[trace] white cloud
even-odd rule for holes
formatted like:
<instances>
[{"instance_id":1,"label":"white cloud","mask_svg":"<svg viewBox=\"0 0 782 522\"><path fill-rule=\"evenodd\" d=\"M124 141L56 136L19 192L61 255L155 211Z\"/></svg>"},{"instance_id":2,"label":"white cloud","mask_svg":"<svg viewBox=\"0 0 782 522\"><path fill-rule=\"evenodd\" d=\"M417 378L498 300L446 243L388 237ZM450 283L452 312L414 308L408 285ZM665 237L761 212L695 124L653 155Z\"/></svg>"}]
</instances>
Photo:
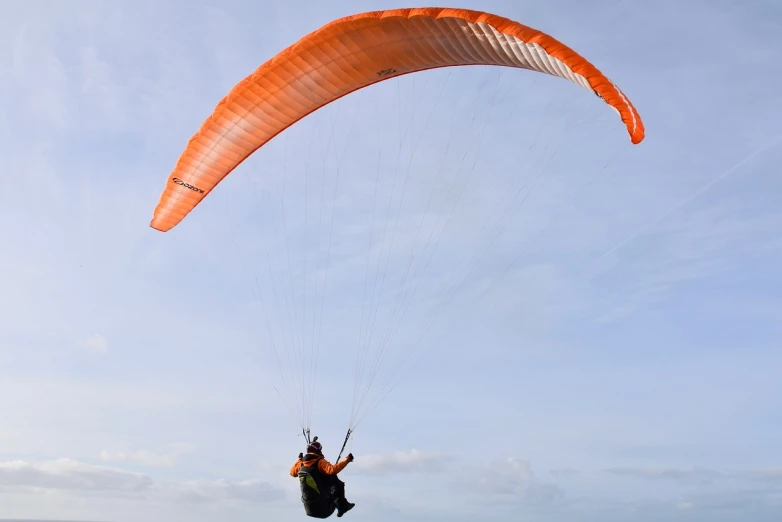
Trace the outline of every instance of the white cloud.
<instances>
[{"instance_id":1,"label":"white cloud","mask_svg":"<svg viewBox=\"0 0 782 522\"><path fill-rule=\"evenodd\" d=\"M264 503L283 499L285 495L283 490L259 479L254 479L236 482L221 479L213 481L190 481L179 483L165 484L159 488L159 496L164 499L172 501L191 503L200 503L224 501L236 501L254 503Z\"/></svg>"},{"instance_id":2,"label":"white cloud","mask_svg":"<svg viewBox=\"0 0 782 522\"><path fill-rule=\"evenodd\" d=\"M681 501L676 503L676 509L681 510L691 510L695 508L695 504L693 502L685 501Z\"/></svg>"},{"instance_id":3,"label":"white cloud","mask_svg":"<svg viewBox=\"0 0 782 522\"><path fill-rule=\"evenodd\" d=\"M113 497L130 497L134 495L144 498L179 503L242 502L257 503L278 500L285 497L284 490L259 479L236 481L221 479L211 481L199 480L155 483L151 477L117 468L98 466L70 459L57 460L35 463L19 460L0 463L0 490L24 492L56 491Z\"/></svg>"},{"instance_id":4,"label":"white cloud","mask_svg":"<svg viewBox=\"0 0 782 522\"><path fill-rule=\"evenodd\" d=\"M517 458L509 458L502 462L490 464L489 467L467 474L465 478L460 480L462 489L478 496L478 503L509 503L514 504L521 503L533 505L549 504L562 498L564 494L562 490L556 486L540 481L535 477L530 462Z\"/></svg>"},{"instance_id":5,"label":"white cloud","mask_svg":"<svg viewBox=\"0 0 782 522\"><path fill-rule=\"evenodd\" d=\"M407 473L430 473L443 471L447 463L447 457L443 455L427 453L414 449L407 452L401 451L384 455L367 455L354 462L357 470L364 474L379 475L385 475Z\"/></svg>"},{"instance_id":6,"label":"white cloud","mask_svg":"<svg viewBox=\"0 0 782 522\"><path fill-rule=\"evenodd\" d=\"M151 467L173 467L178 458L192 453L196 449L192 445L181 443L174 443L168 445L164 450L157 452L142 449L131 452L114 451L102 450L100 456L101 460L109 462L132 462Z\"/></svg>"},{"instance_id":7,"label":"white cloud","mask_svg":"<svg viewBox=\"0 0 782 522\"><path fill-rule=\"evenodd\" d=\"M782 484L782 468L773 468L769 469L756 470L749 472L749 476L754 479L771 483L777 483Z\"/></svg>"},{"instance_id":8,"label":"white cloud","mask_svg":"<svg viewBox=\"0 0 782 522\"><path fill-rule=\"evenodd\" d=\"M101 335L96 333L89 337L85 342L86 346L100 353L106 353L108 350L108 342L105 337Z\"/></svg>"},{"instance_id":9,"label":"white cloud","mask_svg":"<svg viewBox=\"0 0 782 522\"><path fill-rule=\"evenodd\" d=\"M359 502L361 513L364 513L368 519L375 519L390 518L394 520L410 520L409 514L402 510L398 498L362 493L358 500L348 492L347 495L349 500Z\"/></svg>"},{"instance_id":10,"label":"white cloud","mask_svg":"<svg viewBox=\"0 0 782 522\"><path fill-rule=\"evenodd\" d=\"M148 476L115 468L97 466L70 459L60 459L36 464L21 460L0 463L0 486L8 488L23 488L115 492L138 492L149 490L152 485L152 481Z\"/></svg>"}]
</instances>

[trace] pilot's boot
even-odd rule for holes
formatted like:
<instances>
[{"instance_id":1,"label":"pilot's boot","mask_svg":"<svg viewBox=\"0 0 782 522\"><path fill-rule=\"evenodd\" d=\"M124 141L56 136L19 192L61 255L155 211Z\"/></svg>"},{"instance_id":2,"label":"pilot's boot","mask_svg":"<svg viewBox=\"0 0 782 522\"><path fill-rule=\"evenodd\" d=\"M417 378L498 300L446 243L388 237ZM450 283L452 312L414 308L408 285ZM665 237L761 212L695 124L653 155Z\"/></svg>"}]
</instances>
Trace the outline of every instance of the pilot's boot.
<instances>
[{"instance_id":1,"label":"pilot's boot","mask_svg":"<svg viewBox=\"0 0 782 522\"><path fill-rule=\"evenodd\" d=\"M355 503L351 503L346 500L347 499L341 498L338 503L338 512L336 516L341 517L348 511L352 509L355 505Z\"/></svg>"}]
</instances>

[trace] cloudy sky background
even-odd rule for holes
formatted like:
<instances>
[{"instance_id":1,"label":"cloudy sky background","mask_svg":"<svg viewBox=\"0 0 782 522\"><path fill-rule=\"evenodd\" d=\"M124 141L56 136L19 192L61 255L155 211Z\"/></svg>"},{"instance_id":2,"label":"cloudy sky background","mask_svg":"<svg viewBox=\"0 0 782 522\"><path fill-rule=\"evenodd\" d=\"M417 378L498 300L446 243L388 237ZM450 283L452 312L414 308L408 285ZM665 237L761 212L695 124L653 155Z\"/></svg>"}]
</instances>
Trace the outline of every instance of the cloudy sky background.
<instances>
[{"instance_id":1,"label":"cloudy sky background","mask_svg":"<svg viewBox=\"0 0 782 522\"><path fill-rule=\"evenodd\" d=\"M659 2L483 2L479 7L549 32L583 54L622 87L644 117L648 139L633 147L616 115L598 99L568 82L523 71L478 68L413 75L352 95L301 122L253 156L175 230L163 235L147 227L166 178L188 138L235 83L300 36L341 15L398 6L376 2L165 2L4 2L0 30L0 232L0 368L0 518L100 520L299 520L303 515L289 467L303 446L298 422L279 397L299 397L283 385L270 346L320 346L312 426L334 459L350 419L367 257L391 254L378 331L414 244L418 223L434 227L457 200L448 183L463 181L465 189L439 246L389 349L390 358L413 349L415 364L398 387L361 422L349 447L357 459L343 474L358 520L460 520L621 521L772 521L782 517L781 307L782 215L780 211L782 8L773 0ZM397 155L412 165L404 199L392 191ZM420 344L416 335L451 288L459 290ZM298 290L300 318L283 314L284 288ZM376 235L386 221L399 232L392 249ZM372 205L377 172L382 194L391 199ZM279 223L283 188L288 231ZM470 272L472 253L489 249ZM382 213L369 237L373 207Z\"/></svg>"}]
</instances>

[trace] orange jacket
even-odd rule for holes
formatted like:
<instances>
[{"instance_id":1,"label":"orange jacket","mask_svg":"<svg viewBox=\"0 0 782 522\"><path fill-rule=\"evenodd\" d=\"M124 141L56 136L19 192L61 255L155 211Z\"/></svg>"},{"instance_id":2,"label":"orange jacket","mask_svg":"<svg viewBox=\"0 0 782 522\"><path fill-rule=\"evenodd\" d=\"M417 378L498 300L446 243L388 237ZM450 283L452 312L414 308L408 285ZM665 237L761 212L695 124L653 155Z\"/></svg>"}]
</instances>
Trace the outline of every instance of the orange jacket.
<instances>
[{"instance_id":1,"label":"orange jacket","mask_svg":"<svg viewBox=\"0 0 782 522\"><path fill-rule=\"evenodd\" d=\"M347 458L335 465L333 465L326 460L323 456L308 453L303 459L298 459L293 465L290 470L290 475L295 478L303 465L307 464L316 459L318 463L318 468L321 473L325 475L336 475L346 467L349 462Z\"/></svg>"}]
</instances>

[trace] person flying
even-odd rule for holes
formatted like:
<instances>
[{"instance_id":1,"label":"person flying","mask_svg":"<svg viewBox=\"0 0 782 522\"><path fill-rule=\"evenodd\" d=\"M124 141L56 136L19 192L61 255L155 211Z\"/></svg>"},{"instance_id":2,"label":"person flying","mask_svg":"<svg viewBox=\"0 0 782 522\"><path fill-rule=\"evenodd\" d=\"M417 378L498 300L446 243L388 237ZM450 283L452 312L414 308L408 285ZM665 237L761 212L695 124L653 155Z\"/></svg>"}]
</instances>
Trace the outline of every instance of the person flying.
<instances>
[{"instance_id":1,"label":"person flying","mask_svg":"<svg viewBox=\"0 0 782 522\"><path fill-rule=\"evenodd\" d=\"M356 504L348 502L345 496L345 483L336 476L354 459L352 453L348 454L346 458L334 465L324 458L321 445L316 436L306 449L306 455L300 453L298 459L290 469L290 476L299 478L303 504L307 515L314 518L329 518L336 508L338 517L342 517L346 512L353 508Z\"/></svg>"}]
</instances>

